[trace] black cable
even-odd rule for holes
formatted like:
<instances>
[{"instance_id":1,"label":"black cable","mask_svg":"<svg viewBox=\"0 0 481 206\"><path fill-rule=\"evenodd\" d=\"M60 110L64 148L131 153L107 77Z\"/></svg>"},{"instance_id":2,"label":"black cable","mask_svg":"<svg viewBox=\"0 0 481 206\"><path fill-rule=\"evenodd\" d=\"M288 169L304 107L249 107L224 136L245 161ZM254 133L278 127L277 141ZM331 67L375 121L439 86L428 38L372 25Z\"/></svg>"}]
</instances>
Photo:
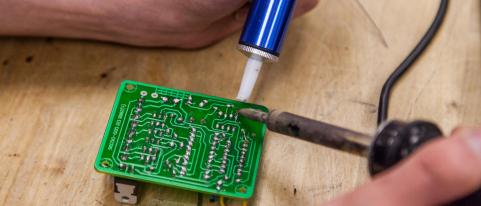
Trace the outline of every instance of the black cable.
<instances>
[{"instance_id":1,"label":"black cable","mask_svg":"<svg viewBox=\"0 0 481 206\"><path fill-rule=\"evenodd\" d=\"M389 100L392 88L403 74L404 74L423 52L427 47L430 43L438 31L443 21L447 11L448 5L448 0L441 0L439 8L437 13L430 27L420 41L416 46L406 58L396 69L389 77L384 84L381 92L380 97L378 109L378 115L377 124L379 125L387 119L388 114Z\"/></svg>"}]
</instances>

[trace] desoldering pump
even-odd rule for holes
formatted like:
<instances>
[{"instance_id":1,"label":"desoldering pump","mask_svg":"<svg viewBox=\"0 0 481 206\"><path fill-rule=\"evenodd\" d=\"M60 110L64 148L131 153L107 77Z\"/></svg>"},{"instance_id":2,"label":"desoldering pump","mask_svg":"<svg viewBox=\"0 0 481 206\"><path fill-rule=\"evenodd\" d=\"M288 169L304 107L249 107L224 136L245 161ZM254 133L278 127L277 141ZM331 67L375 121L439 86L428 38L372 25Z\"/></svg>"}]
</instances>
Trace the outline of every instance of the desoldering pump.
<instances>
[{"instance_id":1,"label":"desoldering pump","mask_svg":"<svg viewBox=\"0 0 481 206\"><path fill-rule=\"evenodd\" d=\"M244 53L249 57L245 67L244 73L237 98L241 101L247 101L249 98L255 85L255 83L264 61L269 62L276 62L279 57L283 42L291 17L293 13L296 0L253 0L251 3L251 7L239 41L238 49Z\"/></svg>"}]
</instances>

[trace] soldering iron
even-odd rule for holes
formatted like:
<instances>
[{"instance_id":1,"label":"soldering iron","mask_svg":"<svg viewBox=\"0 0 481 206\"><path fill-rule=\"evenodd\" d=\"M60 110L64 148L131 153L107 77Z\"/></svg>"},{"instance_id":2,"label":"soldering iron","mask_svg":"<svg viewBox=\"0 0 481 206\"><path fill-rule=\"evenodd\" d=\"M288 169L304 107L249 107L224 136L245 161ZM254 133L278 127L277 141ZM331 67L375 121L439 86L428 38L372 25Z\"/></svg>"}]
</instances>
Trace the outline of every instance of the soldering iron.
<instances>
[{"instance_id":1,"label":"soldering iron","mask_svg":"<svg viewBox=\"0 0 481 206\"><path fill-rule=\"evenodd\" d=\"M433 140L440 138L443 134L436 124L426 121L415 121L411 122L393 121L387 121L380 125L374 134L365 134L348 129L323 122L310 119L290 113L274 110L268 113L251 109L241 109L238 113L242 116L249 119L265 123L270 131L307 141L324 146L356 155L367 158L369 173L374 176L392 167L412 154L416 149ZM481 188L469 195L450 204L450 206L468 206L481 205Z\"/></svg>"}]
</instances>

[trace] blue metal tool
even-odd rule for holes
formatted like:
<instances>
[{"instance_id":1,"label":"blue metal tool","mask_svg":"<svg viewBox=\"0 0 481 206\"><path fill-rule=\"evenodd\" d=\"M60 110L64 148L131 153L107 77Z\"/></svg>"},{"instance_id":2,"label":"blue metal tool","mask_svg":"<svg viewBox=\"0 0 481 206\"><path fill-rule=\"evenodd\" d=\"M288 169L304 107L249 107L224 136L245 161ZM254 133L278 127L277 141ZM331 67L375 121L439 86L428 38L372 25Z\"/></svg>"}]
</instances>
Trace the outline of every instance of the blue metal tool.
<instances>
[{"instance_id":1,"label":"blue metal tool","mask_svg":"<svg viewBox=\"0 0 481 206\"><path fill-rule=\"evenodd\" d=\"M245 53L249 58L246 65L242 82L237 98L242 101L247 101L251 94L262 65L263 61L274 62L278 61L282 46L287 30L290 21L294 10L296 0L253 0L251 4L251 8L241 36L239 42L238 49Z\"/></svg>"}]
</instances>

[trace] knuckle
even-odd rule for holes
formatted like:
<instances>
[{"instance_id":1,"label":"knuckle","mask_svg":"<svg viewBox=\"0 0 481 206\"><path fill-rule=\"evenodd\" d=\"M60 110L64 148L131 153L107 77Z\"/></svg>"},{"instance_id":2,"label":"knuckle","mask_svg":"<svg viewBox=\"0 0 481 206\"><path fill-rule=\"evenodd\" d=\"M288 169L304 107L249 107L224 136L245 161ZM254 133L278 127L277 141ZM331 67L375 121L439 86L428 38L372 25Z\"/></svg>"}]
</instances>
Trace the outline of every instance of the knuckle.
<instances>
[{"instance_id":1,"label":"knuckle","mask_svg":"<svg viewBox=\"0 0 481 206\"><path fill-rule=\"evenodd\" d=\"M309 0L308 2L308 6L309 8L313 8L317 6L319 2L319 0Z\"/></svg>"},{"instance_id":2,"label":"knuckle","mask_svg":"<svg viewBox=\"0 0 481 206\"><path fill-rule=\"evenodd\" d=\"M305 0L300 3L301 10L306 12L316 7L316 5L320 2L317 0Z\"/></svg>"}]
</instances>

